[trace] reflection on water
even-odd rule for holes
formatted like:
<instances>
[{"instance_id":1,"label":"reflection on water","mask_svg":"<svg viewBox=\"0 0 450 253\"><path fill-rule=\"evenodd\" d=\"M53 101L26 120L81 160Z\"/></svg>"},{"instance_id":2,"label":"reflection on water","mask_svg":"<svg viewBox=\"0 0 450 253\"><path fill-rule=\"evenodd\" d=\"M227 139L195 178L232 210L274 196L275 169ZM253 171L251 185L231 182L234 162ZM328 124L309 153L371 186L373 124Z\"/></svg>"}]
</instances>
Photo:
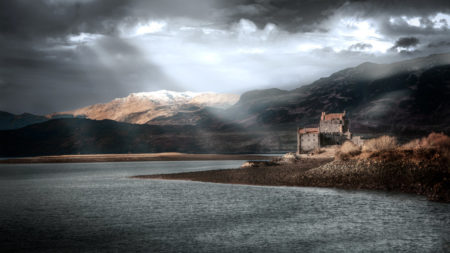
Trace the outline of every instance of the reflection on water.
<instances>
[{"instance_id":1,"label":"reflection on water","mask_svg":"<svg viewBox=\"0 0 450 253\"><path fill-rule=\"evenodd\" d=\"M402 251L411 252L450 251L450 205L426 201L423 197L410 195L363 191L349 191L313 188L244 186L181 181L146 180L127 178L131 175L168 173L238 167L243 161L190 161L186 162L157 162L0 165L0 248L5 251L16 249L23 251L139 251L146 252L165 251L188 252L301 252Z\"/></svg>"}]
</instances>

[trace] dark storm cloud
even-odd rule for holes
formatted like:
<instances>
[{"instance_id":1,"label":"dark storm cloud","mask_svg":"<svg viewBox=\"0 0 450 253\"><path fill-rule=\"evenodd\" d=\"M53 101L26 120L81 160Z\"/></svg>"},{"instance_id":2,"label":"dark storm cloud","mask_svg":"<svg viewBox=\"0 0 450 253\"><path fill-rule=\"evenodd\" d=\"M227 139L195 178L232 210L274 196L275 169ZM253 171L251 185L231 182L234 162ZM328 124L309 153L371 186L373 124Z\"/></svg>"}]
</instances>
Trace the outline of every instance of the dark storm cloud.
<instances>
[{"instance_id":1,"label":"dark storm cloud","mask_svg":"<svg viewBox=\"0 0 450 253\"><path fill-rule=\"evenodd\" d=\"M242 1L232 1L234 7L226 6L228 17L230 22L240 18L251 19L261 27L268 23L273 23L282 27L291 32L304 31L310 31L318 29L322 29L319 24L323 20L328 18L336 12L340 12L346 15L355 15L359 17L381 17L384 19L390 16L399 16L403 15L412 16L425 16L442 12L450 12L450 3L446 0L433 0L429 1L415 0L408 1L400 0L379 0L375 1L369 0L308 0L304 1L284 0L244 0ZM423 21L425 24L428 21L425 17Z\"/></svg>"},{"instance_id":2,"label":"dark storm cloud","mask_svg":"<svg viewBox=\"0 0 450 253\"><path fill-rule=\"evenodd\" d=\"M124 1L0 1L0 51L0 89L0 110L6 110L18 113L25 111L36 113L43 113L71 109L95 103L102 102L134 92L163 88L176 90L177 86L152 63L143 59L142 53L132 45L112 35L117 33L117 25L131 13L141 11L132 8ZM94 46L101 49L104 60L115 64L112 68L106 68L99 61L99 53L88 47L79 44L75 50L46 50L56 46L71 46L66 40L69 35L83 32L108 35ZM160 15L166 15L171 6L160 1L152 1L153 6L160 7ZM144 12L142 16L134 15L131 19L136 20L144 17ZM141 80L152 80L151 84ZM135 5L145 4L136 2Z\"/></svg>"},{"instance_id":3,"label":"dark storm cloud","mask_svg":"<svg viewBox=\"0 0 450 253\"><path fill-rule=\"evenodd\" d=\"M425 16L437 13L438 12L450 12L450 3L446 0L431 0L427 1L419 0L378 0L374 1L370 0L357 0L355 1L347 1L341 10L348 14L355 14L360 16L371 17L401 16L403 15L410 16Z\"/></svg>"},{"instance_id":4,"label":"dark storm cloud","mask_svg":"<svg viewBox=\"0 0 450 253\"><path fill-rule=\"evenodd\" d=\"M28 38L59 36L69 34L77 34L81 32L111 34L117 33L117 24L124 22L134 23L150 17L157 18L188 17L202 20L235 22L241 18L250 19L261 27L268 23L273 23L292 31L301 31L319 28L318 23L338 11L348 14L356 14L360 16L366 16L413 15L424 16L439 12L450 12L450 5L447 0L443 1L423 1L419 0L403 1L381 0L377 1L313 0L296 1L290 0L233 0L229 1L209 0L191 0L188 5L185 0L154 0L150 1L140 0L123 1L119 0L37 0L33 1L18 0L14 1L0 1L0 28L3 35L16 36Z\"/></svg>"},{"instance_id":5,"label":"dark storm cloud","mask_svg":"<svg viewBox=\"0 0 450 253\"><path fill-rule=\"evenodd\" d=\"M230 8L228 11L229 16L227 17L230 23L239 18L251 19L260 27L264 27L265 24L269 23L273 23L284 29L292 32L305 31L311 31L318 28L316 25L321 21L332 15L335 10L343 5L346 1L341 0L317 1L313 0L299 1L280 0L276 1L265 0L255 1L242 1L235 7Z\"/></svg>"},{"instance_id":6,"label":"dark storm cloud","mask_svg":"<svg viewBox=\"0 0 450 253\"><path fill-rule=\"evenodd\" d=\"M402 48L409 48L417 46L419 43L419 39L418 39L414 37L403 37L401 38L400 38L396 41L394 47L393 45L393 49Z\"/></svg>"},{"instance_id":7,"label":"dark storm cloud","mask_svg":"<svg viewBox=\"0 0 450 253\"><path fill-rule=\"evenodd\" d=\"M65 3L58 1L53 2L41 0L31 1L19 1L1 1L0 6L0 16L1 20L0 27L3 35L16 36L20 38L32 38L30 39L44 38L48 36L59 36L72 33L101 31L106 32L114 27L113 25L114 17L124 15L125 10L122 1L111 0L109 5L95 1L82 3L84 2L69 1Z\"/></svg>"},{"instance_id":8,"label":"dark storm cloud","mask_svg":"<svg viewBox=\"0 0 450 253\"><path fill-rule=\"evenodd\" d=\"M306 32L315 33L326 36L328 31L332 30L341 17L372 18L377 25L377 31L395 48L420 47L425 52L448 48L448 29L435 27L436 23L441 21L444 28L446 20L433 22L428 16L438 13L450 13L449 0L424 1L420 0L403 1L397 0L361 1L329 0L232 0L228 1L214 0L132 0L128 1L118 0L8 0L0 2L0 110L23 112L46 113L65 110L100 102L126 95L131 92L146 91L165 88L174 90L187 89L182 87L146 51L136 45L152 45L153 41L134 43L132 38L124 38L121 33L123 27L131 27L153 20L177 21L183 25L186 20L198 23L204 27L232 33L241 24L248 24L251 31L253 22L259 29L254 34L262 34L268 22L275 25L279 40L293 41L305 44L306 39L302 37ZM359 51L376 49L377 44L357 39L345 45L343 54L358 55L358 60L365 61ZM421 18L419 27L414 27L401 20L391 24L389 17L416 16ZM259 49L246 49L246 45L237 45L247 52L230 62L241 62L245 54L256 57ZM336 51L328 44L310 53L324 52L330 55ZM216 64L222 59L216 59L213 52L202 57ZM221 37L202 47L208 49L213 48L215 42L228 39ZM169 32L161 35L173 40L178 34ZM257 65L247 66L249 70L255 66L255 72L264 73ZM175 66L183 57L175 55L173 61ZM336 54L336 62L347 57ZM276 61L266 59L268 68ZM201 37L194 34L198 43L202 43ZM180 44L164 43L175 48ZM327 63L313 62L318 66L323 66ZM279 48L285 45L281 43L273 46ZM288 73L298 73L295 68ZM293 57L291 66L296 65Z\"/></svg>"},{"instance_id":9,"label":"dark storm cloud","mask_svg":"<svg viewBox=\"0 0 450 253\"><path fill-rule=\"evenodd\" d=\"M357 44L352 44L348 49L348 50L353 51L361 51L367 49L369 49L373 47L371 44L365 43L355 43Z\"/></svg>"},{"instance_id":10,"label":"dark storm cloud","mask_svg":"<svg viewBox=\"0 0 450 253\"><path fill-rule=\"evenodd\" d=\"M120 97L132 92L136 92L148 89L149 84L141 81L151 79L154 87L173 89L177 89L176 85L160 71L158 67L142 59L140 52L125 42L117 38L108 38L99 41L98 46L102 48L102 56L90 47L80 46L74 51L65 50L48 53L29 49L25 43L22 48L3 53L0 59L0 64L8 68L0 68L0 78L2 82L0 97L0 110L11 110L15 112L26 111L36 113L44 113L72 109L95 103L104 102L116 97ZM103 58L114 64L114 68L108 68L98 62Z\"/></svg>"}]
</instances>

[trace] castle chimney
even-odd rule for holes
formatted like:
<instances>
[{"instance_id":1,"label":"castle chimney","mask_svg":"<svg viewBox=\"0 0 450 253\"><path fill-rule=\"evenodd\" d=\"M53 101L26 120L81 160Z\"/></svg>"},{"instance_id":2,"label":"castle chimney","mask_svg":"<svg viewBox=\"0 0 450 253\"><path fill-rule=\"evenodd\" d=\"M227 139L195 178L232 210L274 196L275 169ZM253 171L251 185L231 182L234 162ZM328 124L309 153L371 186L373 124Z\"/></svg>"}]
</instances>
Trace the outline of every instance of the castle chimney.
<instances>
[{"instance_id":1,"label":"castle chimney","mask_svg":"<svg viewBox=\"0 0 450 253\"><path fill-rule=\"evenodd\" d=\"M324 120L325 118L325 112L322 112L321 116L321 120Z\"/></svg>"}]
</instances>

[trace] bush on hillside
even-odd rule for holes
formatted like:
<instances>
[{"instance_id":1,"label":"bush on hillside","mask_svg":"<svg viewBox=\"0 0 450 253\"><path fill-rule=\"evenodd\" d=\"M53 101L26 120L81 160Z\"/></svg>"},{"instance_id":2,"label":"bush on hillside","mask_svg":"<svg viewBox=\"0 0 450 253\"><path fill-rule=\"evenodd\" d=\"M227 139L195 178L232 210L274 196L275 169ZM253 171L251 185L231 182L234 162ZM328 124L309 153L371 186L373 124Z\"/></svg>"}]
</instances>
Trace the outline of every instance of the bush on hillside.
<instances>
[{"instance_id":1,"label":"bush on hillside","mask_svg":"<svg viewBox=\"0 0 450 253\"><path fill-rule=\"evenodd\" d=\"M361 152L361 148L352 142L350 141L346 141L339 149L336 155L338 159L342 160L346 160L350 159L350 158L360 154Z\"/></svg>"},{"instance_id":2,"label":"bush on hillside","mask_svg":"<svg viewBox=\"0 0 450 253\"><path fill-rule=\"evenodd\" d=\"M362 150L371 152L388 150L392 150L398 147L397 143L397 139L395 137L387 136L383 136L376 138L365 141Z\"/></svg>"},{"instance_id":3,"label":"bush on hillside","mask_svg":"<svg viewBox=\"0 0 450 253\"><path fill-rule=\"evenodd\" d=\"M422 138L421 143L422 141L422 145L427 145L431 147L435 147L443 149L450 149L450 137L442 133L433 133L435 132L431 133L425 138Z\"/></svg>"},{"instance_id":4,"label":"bush on hillside","mask_svg":"<svg viewBox=\"0 0 450 253\"><path fill-rule=\"evenodd\" d=\"M420 139L416 139L409 142L403 145L402 144L402 149L416 150L421 149L434 149L436 150L442 155L450 158L450 137L442 133L433 133L435 132L431 133L426 137Z\"/></svg>"}]
</instances>

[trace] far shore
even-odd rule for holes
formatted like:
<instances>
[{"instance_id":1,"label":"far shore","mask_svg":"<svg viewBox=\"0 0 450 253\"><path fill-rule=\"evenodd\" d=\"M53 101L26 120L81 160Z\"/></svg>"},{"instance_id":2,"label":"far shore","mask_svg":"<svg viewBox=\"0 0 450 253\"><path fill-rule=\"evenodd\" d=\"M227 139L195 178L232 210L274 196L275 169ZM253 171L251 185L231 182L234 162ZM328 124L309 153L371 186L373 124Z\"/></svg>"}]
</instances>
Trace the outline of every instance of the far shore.
<instances>
[{"instance_id":1,"label":"far shore","mask_svg":"<svg viewBox=\"0 0 450 253\"><path fill-rule=\"evenodd\" d=\"M218 160L270 160L270 156L266 155L244 154L192 154L172 152L168 152L166 153L154 153L132 154L94 154L66 155L42 156L19 158L13 158L2 160L0 160L0 164L9 164L32 163L74 163L97 162L121 162L144 161L185 161Z\"/></svg>"}]
</instances>

